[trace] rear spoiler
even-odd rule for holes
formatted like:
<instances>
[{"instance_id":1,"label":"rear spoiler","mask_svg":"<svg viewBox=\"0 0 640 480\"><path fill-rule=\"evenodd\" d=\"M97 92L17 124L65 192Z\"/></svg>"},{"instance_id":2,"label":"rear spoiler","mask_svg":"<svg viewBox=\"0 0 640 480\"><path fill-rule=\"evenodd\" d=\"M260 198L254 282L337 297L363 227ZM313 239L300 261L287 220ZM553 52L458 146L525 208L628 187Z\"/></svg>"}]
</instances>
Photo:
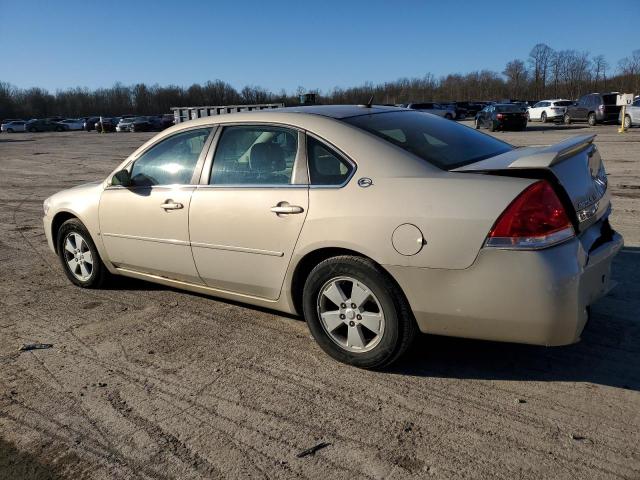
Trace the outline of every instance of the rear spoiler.
<instances>
[{"instance_id":1,"label":"rear spoiler","mask_svg":"<svg viewBox=\"0 0 640 480\"><path fill-rule=\"evenodd\" d=\"M454 172L477 171L484 171L508 169L548 169L566 159L589 147L597 134L589 134L587 135L578 135L570 137L554 145L543 147L530 147L519 149L515 149L500 155L452 170Z\"/></svg>"}]
</instances>

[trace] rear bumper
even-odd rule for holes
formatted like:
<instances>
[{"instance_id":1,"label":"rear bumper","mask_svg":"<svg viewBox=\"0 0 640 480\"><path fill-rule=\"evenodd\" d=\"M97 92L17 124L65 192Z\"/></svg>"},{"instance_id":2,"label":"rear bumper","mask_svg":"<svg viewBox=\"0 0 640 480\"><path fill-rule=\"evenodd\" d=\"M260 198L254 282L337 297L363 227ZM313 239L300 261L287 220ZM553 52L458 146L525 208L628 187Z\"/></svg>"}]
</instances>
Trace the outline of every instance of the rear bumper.
<instances>
[{"instance_id":1,"label":"rear bumper","mask_svg":"<svg viewBox=\"0 0 640 480\"><path fill-rule=\"evenodd\" d=\"M483 248L472 266L463 270L450 270L387 266L388 271L392 274L406 294L420 329L424 333L550 346L571 344L578 341L588 318L587 307L606 294L614 285L611 279L611 261L623 245L623 238L615 232L611 239L589 253L580 238L574 238L562 244L544 250L532 251L503 250Z\"/></svg>"}]
</instances>

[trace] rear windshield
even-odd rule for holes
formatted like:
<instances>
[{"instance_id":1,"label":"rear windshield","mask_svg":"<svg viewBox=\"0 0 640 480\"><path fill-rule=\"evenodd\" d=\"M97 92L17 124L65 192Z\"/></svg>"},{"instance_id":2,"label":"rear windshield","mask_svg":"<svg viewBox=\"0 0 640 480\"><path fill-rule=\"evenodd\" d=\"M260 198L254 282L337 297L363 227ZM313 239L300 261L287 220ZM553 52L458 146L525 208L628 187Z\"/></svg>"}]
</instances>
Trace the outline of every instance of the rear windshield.
<instances>
[{"instance_id":1,"label":"rear windshield","mask_svg":"<svg viewBox=\"0 0 640 480\"><path fill-rule=\"evenodd\" d=\"M609 95L602 95L603 100L603 104L608 105L616 105L617 101L617 95L607 94Z\"/></svg>"},{"instance_id":2,"label":"rear windshield","mask_svg":"<svg viewBox=\"0 0 640 480\"><path fill-rule=\"evenodd\" d=\"M450 170L488 158L508 151L513 148L508 144L476 130L426 113L413 111L393 112L356 116L342 119L346 122L373 134L403 149L444 170Z\"/></svg>"},{"instance_id":3,"label":"rear windshield","mask_svg":"<svg viewBox=\"0 0 640 480\"><path fill-rule=\"evenodd\" d=\"M553 105L558 106L568 106L572 105L573 102L571 101L558 101L553 103L555 104Z\"/></svg>"},{"instance_id":4,"label":"rear windshield","mask_svg":"<svg viewBox=\"0 0 640 480\"><path fill-rule=\"evenodd\" d=\"M522 105L516 104L513 104L509 105L496 105L494 109L498 112L508 113L512 112L513 113L518 113L522 112L524 107Z\"/></svg>"}]
</instances>

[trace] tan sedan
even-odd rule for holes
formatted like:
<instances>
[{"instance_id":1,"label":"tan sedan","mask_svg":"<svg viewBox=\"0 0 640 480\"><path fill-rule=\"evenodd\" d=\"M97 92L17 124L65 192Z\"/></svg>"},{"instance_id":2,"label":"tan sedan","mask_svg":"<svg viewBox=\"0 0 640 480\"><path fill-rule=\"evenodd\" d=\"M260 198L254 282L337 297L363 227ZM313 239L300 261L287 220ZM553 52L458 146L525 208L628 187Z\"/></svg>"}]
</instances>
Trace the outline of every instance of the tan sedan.
<instances>
[{"instance_id":1,"label":"tan sedan","mask_svg":"<svg viewBox=\"0 0 640 480\"><path fill-rule=\"evenodd\" d=\"M395 107L357 106L317 106L209 117L180 124L155 136L126 159L105 180L59 192L44 202L44 226L50 248L57 253L69 280L82 287L96 288L112 275L123 275L286 312L303 314L317 343L335 359L365 368L383 367L400 357L418 332L544 345L562 345L577 341L588 318L588 307L611 288L610 269L612 258L622 245L622 238L609 226L610 199L604 167L592 136L578 136L549 147L515 148L488 135L429 114Z\"/></svg>"}]
</instances>

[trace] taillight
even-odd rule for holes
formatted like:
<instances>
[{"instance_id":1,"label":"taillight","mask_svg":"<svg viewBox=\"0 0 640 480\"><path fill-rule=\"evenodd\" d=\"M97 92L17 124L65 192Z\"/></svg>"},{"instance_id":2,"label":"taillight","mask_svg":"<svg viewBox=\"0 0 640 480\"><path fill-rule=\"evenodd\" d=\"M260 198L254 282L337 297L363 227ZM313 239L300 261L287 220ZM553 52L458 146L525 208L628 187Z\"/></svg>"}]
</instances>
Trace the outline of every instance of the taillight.
<instances>
[{"instance_id":1,"label":"taillight","mask_svg":"<svg viewBox=\"0 0 640 480\"><path fill-rule=\"evenodd\" d=\"M541 249L564 241L576 235L563 205L550 184L546 181L542 180L527 187L506 209L497 220L487 237L486 246L511 249Z\"/></svg>"},{"instance_id":2,"label":"taillight","mask_svg":"<svg viewBox=\"0 0 640 480\"><path fill-rule=\"evenodd\" d=\"M605 110L605 105L601 104L603 105L599 105L598 108L598 110L603 111Z\"/></svg>"},{"instance_id":3,"label":"taillight","mask_svg":"<svg viewBox=\"0 0 640 480\"><path fill-rule=\"evenodd\" d=\"M500 113L496 115L496 118L499 119L503 119L504 117L504 115Z\"/></svg>"}]
</instances>

